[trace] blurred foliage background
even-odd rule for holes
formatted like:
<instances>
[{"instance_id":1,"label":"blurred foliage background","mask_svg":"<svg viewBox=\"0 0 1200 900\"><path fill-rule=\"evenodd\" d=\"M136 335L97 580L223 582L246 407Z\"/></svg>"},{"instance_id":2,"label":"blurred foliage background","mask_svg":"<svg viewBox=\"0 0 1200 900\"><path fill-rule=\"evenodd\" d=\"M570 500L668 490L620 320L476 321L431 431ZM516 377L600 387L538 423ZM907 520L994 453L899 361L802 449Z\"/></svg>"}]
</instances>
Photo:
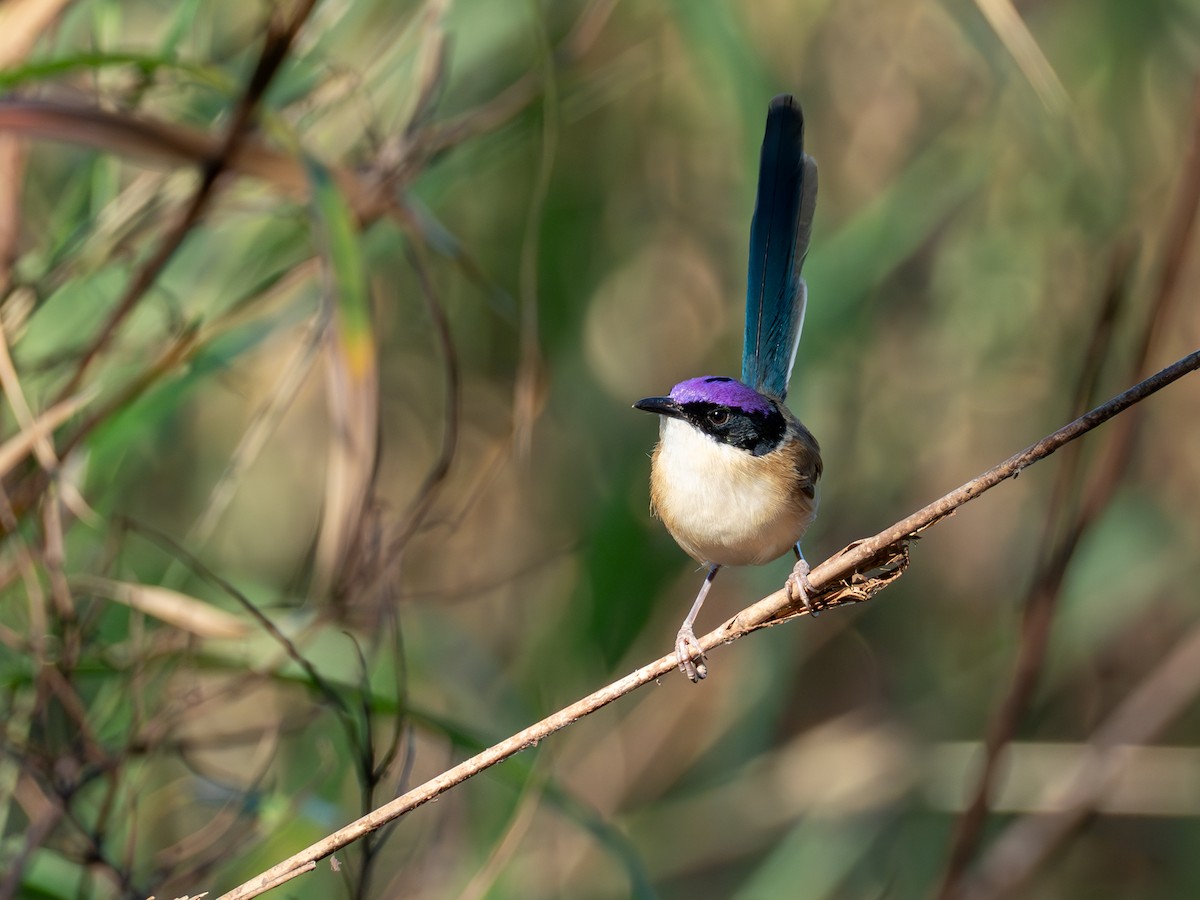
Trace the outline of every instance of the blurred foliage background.
<instances>
[{"instance_id":1,"label":"blurred foliage background","mask_svg":"<svg viewBox=\"0 0 1200 900\"><path fill-rule=\"evenodd\" d=\"M629 404L695 374L737 374L749 221L765 107L776 92L799 96L822 183L808 277L811 304L789 403L821 441L826 466L820 514L805 544L813 563L893 522L1200 344L1191 215L1200 5L1192 0L849 0L322 1L301 26L197 222L180 222L248 91L270 20L299 14L286 3L11 0L0 6L0 315L5 353L0 628L0 897L134 897L220 893L455 762L668 650L702 576L647 512L648 457L658 426ZM939 892L957 839L965 887L991 897L989 873L1022 874L1021 896L1193 896L1200 887L1200 720L1195 630L1200 626L1200 382L1188 378L924 534L906 577L872 603L765 631L711 655L709 680L663 679L489 771L279 890L294 897L917 897ZM1083 767L1111 715L1142 686L1153 709L1161 665L1175 661L1174 705L1125 749L1111 780ZM783 583L788 563L722 574L700 621L702 631ZM1004 838L1055 810L1080 772L1090 814L1058 845L1041 839L996 862ZM961 836L988 733L1012 738L977 838ZM153 261L177 226L182 241L159 271ZM1018 659L1037 675L1014 693Z\"/></svg>"}]
</instances>

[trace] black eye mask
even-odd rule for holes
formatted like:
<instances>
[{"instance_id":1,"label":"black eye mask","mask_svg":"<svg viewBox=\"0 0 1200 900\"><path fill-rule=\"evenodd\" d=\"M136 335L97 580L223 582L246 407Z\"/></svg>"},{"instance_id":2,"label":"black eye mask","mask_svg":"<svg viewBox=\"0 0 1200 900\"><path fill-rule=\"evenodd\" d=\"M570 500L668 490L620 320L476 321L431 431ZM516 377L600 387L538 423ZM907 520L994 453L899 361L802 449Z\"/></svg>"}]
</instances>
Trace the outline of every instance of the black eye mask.
<instances>
[{"instance_id":1,"label":"black eye mask","mask_svg":"<svg viewBox=\"0 0 1200 900\"><path fill-rule=\"evenodd\" d=\"M757 411L749 412L740 409L707 402L690 402L682 405L683 416L691 424L721 443L749 452L756 457L765 455L778 447L786 432L786 422L783 415L776 409L765 412Z\"/></svg>"}]
</instances>

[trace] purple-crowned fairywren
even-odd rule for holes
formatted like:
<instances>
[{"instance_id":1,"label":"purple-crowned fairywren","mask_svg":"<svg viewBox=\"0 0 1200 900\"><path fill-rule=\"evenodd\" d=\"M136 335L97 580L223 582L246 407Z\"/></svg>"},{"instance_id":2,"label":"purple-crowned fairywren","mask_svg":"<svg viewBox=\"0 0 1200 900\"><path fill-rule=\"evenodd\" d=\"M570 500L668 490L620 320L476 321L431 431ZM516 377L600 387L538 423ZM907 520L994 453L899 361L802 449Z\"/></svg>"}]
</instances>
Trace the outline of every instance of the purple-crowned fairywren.
<instances>
[{"instance_id":1,"label":"purple-crowned fairywren","mask_svg":"<svg viewBox=\"0 0 1200 900\"><path fill-rule=\"evenodd\" d=\"M764 564L793 549L798 560L786 583L790 595L809 605L808 566L798 544L816 514L816 484L823 470L818 442L784 404L803 322L808 291L800 274L810 239L817 192L817 170L814 161L803 152L803 114L793 96L780 95L770 103L761 155L756 204L751 224L747 304L741 381L719 376L696 377L675 385L668 396L642 399L633 406L660 415L660 438L651 463L651 509L683 550L708 567L708 574L676 638L675 649L681 670L693 682L705 677L708 671L692 625L721 566Z\"/></svg>"}]
</instances>

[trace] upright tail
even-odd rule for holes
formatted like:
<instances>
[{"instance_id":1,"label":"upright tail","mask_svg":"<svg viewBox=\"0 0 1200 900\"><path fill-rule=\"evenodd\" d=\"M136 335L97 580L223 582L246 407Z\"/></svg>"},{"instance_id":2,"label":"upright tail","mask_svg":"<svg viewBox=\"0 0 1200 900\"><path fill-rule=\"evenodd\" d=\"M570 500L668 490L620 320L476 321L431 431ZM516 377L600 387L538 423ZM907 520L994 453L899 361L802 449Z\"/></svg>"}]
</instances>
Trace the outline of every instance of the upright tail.
<instances>
[{"instance_id":1,"label":"upright tail","mask_svg":"<svg viewBox=\"0 0 1200 900\"><path fill-rule=\"evenodd\" d=\"M817 192L817 169L814 160L803 153L803 112L791 95L779 95L770 104L762 147L755 209L751 225L747 299L742 372L742 381L757 391L781 399L785 398L797 351L808 293L800 273L809 246Z\"/></svg>"}]
</instances>

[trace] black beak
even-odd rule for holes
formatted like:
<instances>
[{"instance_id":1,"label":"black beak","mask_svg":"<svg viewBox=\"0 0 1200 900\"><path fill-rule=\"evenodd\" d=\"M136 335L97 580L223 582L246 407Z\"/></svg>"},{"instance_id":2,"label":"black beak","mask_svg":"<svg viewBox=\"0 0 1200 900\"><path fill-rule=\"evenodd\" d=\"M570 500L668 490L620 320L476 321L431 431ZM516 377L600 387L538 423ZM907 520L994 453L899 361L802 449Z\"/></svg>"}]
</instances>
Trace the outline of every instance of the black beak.
<instances>
[{"instance_id":1,"label":"black beak","mask_svg":"<svg viewBox=\"0 0 1200 900\"><path fill-rule=\"evenodd\" d=\"M634 408L661 415L676 418L681 418L683 414L680 405L670 397L651 397L640 400L633 404Z\"/></svg>"}]
</instances>

